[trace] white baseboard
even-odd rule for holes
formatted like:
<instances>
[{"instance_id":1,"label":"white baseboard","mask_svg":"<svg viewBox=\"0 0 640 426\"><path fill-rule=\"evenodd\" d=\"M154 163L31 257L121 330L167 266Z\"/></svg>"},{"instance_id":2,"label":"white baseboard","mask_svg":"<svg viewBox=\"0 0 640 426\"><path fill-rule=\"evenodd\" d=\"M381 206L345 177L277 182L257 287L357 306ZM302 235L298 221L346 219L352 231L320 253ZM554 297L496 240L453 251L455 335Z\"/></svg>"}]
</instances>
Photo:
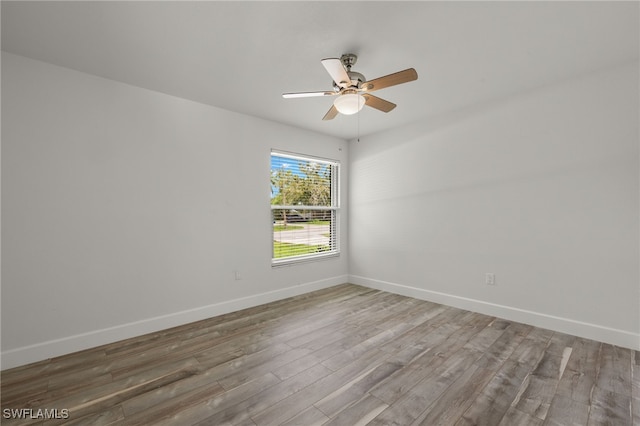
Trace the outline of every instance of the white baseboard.
<instances>
[{"instance_id":1,"label":"white baseboard","mask_svg":"<svg viewBox=\"0 0 640 426\"><path fill-rule=\"evenodd\" d=\"M326 288L347 282L348 276L344 275L307 283L268 292L213 304L170 314L80 334L1 352L0 363L2 370L27 364L126 339L205 319L251 307Z\"/></svg>"},{"instance_id":2,"label":"white baseboard","mask_svg":"<svg viewBox=\"0 0 640 426\"><path fill-rule=\"evenodd\" d=\"M374 279L355 275L349 275L349 282L355 284L392 293L441 304L522 323L594 340L640 351L640 334L560 317L540 313L458 296Z\"/></svg>"}]
</instances>

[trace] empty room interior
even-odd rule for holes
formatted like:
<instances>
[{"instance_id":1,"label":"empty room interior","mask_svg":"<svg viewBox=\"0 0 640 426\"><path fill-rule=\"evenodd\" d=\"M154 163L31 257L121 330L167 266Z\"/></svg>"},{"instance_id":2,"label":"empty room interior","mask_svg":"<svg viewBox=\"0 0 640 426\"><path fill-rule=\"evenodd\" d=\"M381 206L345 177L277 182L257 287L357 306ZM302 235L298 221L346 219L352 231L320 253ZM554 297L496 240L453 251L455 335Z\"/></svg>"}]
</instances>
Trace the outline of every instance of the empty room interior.
<instances>
[{"instance_id":1,"label":"empty room interior","mask_svg":"<svg viewBox=\"0 0 640 426\"><path fill-rule=\"evenodd\" d=\"M166 1L118 2L1 1L1 386L2 424L155 425L640 425L640 2L323 2Z\"/></svg>"}]
</instances>

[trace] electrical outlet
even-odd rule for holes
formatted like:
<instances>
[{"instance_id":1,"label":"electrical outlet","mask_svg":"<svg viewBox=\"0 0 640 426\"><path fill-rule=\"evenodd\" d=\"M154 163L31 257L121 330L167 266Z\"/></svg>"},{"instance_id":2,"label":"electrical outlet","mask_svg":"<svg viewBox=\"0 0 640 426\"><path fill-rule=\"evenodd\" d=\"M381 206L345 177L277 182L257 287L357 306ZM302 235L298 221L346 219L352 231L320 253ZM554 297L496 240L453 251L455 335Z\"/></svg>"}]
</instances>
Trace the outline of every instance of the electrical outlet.
<instances>
[{"instance_id":1,"label":"electrical outlet","mask_svg":"<svg viewBox=\"0 0 640 426\"><path fill-rule=\"evenodd\" d=\"M234 270L235 278L235 280L240 280L242 279L241 274L239 270Z\"/></svg>"},{"instance_id":2,"label":"electrical outlet","mask_svg":"<svg viewBox=\"0 0 640 426\"><path fill-rule=\"evenodd\" d=\"M485 276L485 284L488 285L495 285L495 274L493 273L486 273Z\"/></svg>"}]
</instances>

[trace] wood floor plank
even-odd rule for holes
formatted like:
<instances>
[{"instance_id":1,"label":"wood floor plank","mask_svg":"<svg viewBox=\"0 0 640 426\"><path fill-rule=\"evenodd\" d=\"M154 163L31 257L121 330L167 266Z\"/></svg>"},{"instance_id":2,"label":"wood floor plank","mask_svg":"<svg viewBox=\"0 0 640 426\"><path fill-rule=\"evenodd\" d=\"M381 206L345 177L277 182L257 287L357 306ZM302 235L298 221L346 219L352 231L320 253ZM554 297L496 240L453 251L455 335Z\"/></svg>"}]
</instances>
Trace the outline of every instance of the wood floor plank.
<instances>
[{"instance_id":1,"label":"wood floor plank","mask_svg":"<svg viewBox=\"0 0 640 426\"><path fill-rule=\"evenodd\" d=\"M501 421L498 425L499 426L527 425L528 426L539 426L543 425L543 420L533 416L531 414L524 412L512 407L505 415Z\"/></svg>"},{"instance_id":2,"label":"wood floor plank","mask_svg":"<svg viewBox=\"0 0 640 426\"><path fill-rule=\"evenodd\" d=\"M590 404L577 401L568 396L556 394L553 400L550 409L545 420L545 425L554 426L562 426L566 425L575 426L582 426L588 423L590 408Z\"/></svg>"},{"instance_id":3,"label":"wood floor plank","mask_svg":"<svg viewBox=\"0 0 640 426\"><path fill-rule=\"evenodd\" d=\"M309 406L314 404L318 401L367 372L383 363L388 355L381 351L373 349L354 362L336 371L294 394L275 404L267 409L252 417L253 421L258 424L279 424L289 420Z\"/></svg>"},{"instance_id":4,"label":"wood floor plank","mask_svg":"<svg viewBox=\"0 0 640 426\"><path fill-rule=\"evenodd\" d=\"M595 384L597 373L597 368L600 352L601 343L578 338L574 342L571 354L550 406L549 411L544 424L557 426L562 425L586 425L588 421L592 391Z\"/></svg>"},{"instance_id":5,"label":"wood floor plank","mask_svg":"<svg viewBox=\"0 0 640 426\"><path fill-rule=\"evenodd\" d=\"M331 420L314 406L312 406L305 410L288 421L282 424L282 426L319 426L327 424Z\"/></svg>"},{"instance_id":6,"label":"wood floor plank","mask_svg":"<svg viewBox=\"0 0 640 426\"><path fill-rule=\"evenodd\" d=\"M345 335L339 333L335 336L327 337L322 337L312 340L303 346L315 351L309 354L273 370L276 375L283 380L296 374L306 369L311 365L322 362L341 352L349 350L363 341L379 333L379 329L373 328L355 329L351 325L349 334ZM341 328L339 330L345 330Z\"/></svg>"},{"instance_id":7,"label":"wood floor plank","mask_svg":"<svg viewBox=\"0 0 640 426\"><path fill-rule=\"evenodd\" d=\"M514 422L542 423L546 419L559 383L563 375L574 347L567 345L573 345L575 337L559 333L554 333L547 346L542 357L531 374L526 376L518 391L514 400L501 422L508 425Z\"/></svg>"},{"instance_id":8,"label":"wood floor plank","mask_svg":"<svg viewBox=\"0 0 640 426\"><path fill-rule=\"evenodd\" d=\"M601 345L601 354L597 380L596 385L601 389L624 395L629 395L631 388L631 350L622 348L608 344Z\"/></svg>"},{"instance_id":9,"label":"wood floor plank","mask_svg":"<svg viewBox=\"0 0 640 426\"><path fill-rule=\"evenodd\" d=\"M333 372L320 364L317 364L302 372L249 397L235 404L227 406L201 421L198 425L240 424L252 416L268 409L277 403L323 378Z\"/></svg>"},{"instance_id":10,"label":"wood floor plank","mask_svg":"<svg viewBox=\"0 0 640 426\"><path fill-rule=\"evenodd\" d=\"M42 380L45 378L48 371L53 368L51 364L51 359L37 362L21 366L6 370L1 370L0 375L1 382L7 387L7 391L12 391L14 387L19 385L21 383L29 383L36 380Z\"/></svg>"},{"instance_id":11,"label":"wood floor plank","mask_svg":"<svg viewBox=\"0 0 640 426\"><path fill-rule=\"evenodd\" d=\"M278 383L280 381L269 373L244 384L230 391L226 391L215 382L192 390L189 392L147 409L126 417L121 424L125 426L144 425L190 425L195 424L217 412L225 406L234 404Z\"/></svg>"},{"instance_id":12,"label":"wood floor plank","mask_svg":"<svg viewBox=\"0 0 640 426\"><path fill-rule=\"evenodd\" d=\"M121 341L0 372L2 409L69 409L70 419L2 419L2 425L196 425L246 425L250 426L293 425L489 425L591 425L640 426L640 352L628 349L351 284L344 284Z\"/></svg>"},{"instance_id":13,"label":"wood floor plank","mask_svg":"<svg viewBox=\"0 0 640 426\"><path fill-rule=\"evenodd\" d=\"M139 411L134 414L127 414L124 420L119 423L129 426L142 426L152 424L157 424L176 421L183 424L190 424L191 417L195 411L190 409L196 406L210 403L218 396L224 393L224 388L214 381L201 386L192 388L186 392L174 395L170 398L164 399L159 403L144 410Z\"/></svg>"},{"instance_id":14,"label":"wood floor plank","mask_svg":"<svg viewBox=\"0 0 640 426\"><path fill-rule=\"evenodd\" d=\"M372 396L367 394L364 397L342 410L329 421L324 424L327 426L341 426L345 425L362 426L369 424L377 416L389 406L387 404Z\"/></svg>"},{"instance_id":15,"label":"wood floor plank","mask_svg":"<svg viewBox=\"0 0 640 426\"><path fill-rule=\"evenodd\" d=\"M458 420L479 394L493 376L495 372L487 369L479 368L475 365L470 368L466 369L463 373L424 413L417 418L414 424L427 426L446 425L452 425Z\"/></svg>"},{"instance_id":16,"label":"wood floor plank","mask_svg":"<svg viewBox=\"0 0 640 426\"><path fill-rule=\"evenodd\" d=\"M388 300L393 299L389 296L384 294L371 293L357 299L354 299L354 303L346 306L346 310L341 306L334 307L335 310L320 310L311 315L306 312L290 326L288 331L279 335L286 341L305 335L311 332L336 323L340 326L347 325L351 322L357 322L367 317L367 312L373 312L381 309L388 304Z\"/></svg>"},{"instance_id":17,"label":"wood floor plank","mask_svg":"<svg viewBox=\"0 0 640 426\"><path fill-rule=\"evenodd\" d=\"M90 366L103 370L99 364L105 362L105 355L103 350L86 350L83 351L24 366L9 370L2 371L0 379L2 386L1 400L3 406L11 406L21 400L40 401L48 400L44 395L49 391L50 380L60 377L64 378ZM96 371L97 376L103 371ZM84 379L88 381L88 376Z\"/></svg>"},{"instance_id":18,"label":"wood floor plank","mask_svg":"<svg viewBox=\"0 0 640 426\"><path fill-rule=\"evenodd\" d=\"M351 381L345 384L313 405L318 408L329 417L333 417L347 407L363 398L369 391L385 381L391 375L403 367L401 364L386 361L380 364Z\"/></svg>"},{"instance_id":19,"label":"wood floor plank","mask_svg":"<svg viewBox=\"0 0 640 426\"><path fill-rule=\"evenodd\" d=\"M484 352L503 334L505 329L504 322L497 322L493 319L489 324L466 343L463 347L465 348L474 350L480 352ZM498 326L494 328L493 324L498 324Z\"/></svg>"},{"instance_id":20,"label":"wood floor plank","mask_svg":"<svg viewBox=\"0 0 640 426\"><path fill-rule=\"evenodd\" d=\"M235 370L234 372L218 379L219 382L225 389L230 390L250 380L257 375L265 374L270 371L290 362L298 359L305 355L309 355L309 351L305 349L295 348L276 356L274 356L270 359L256 364L252 366L244 365L234 366Z\"/></svg>"},{"instance_id":21,"label":"wood floor plank","mask_svg":"<svg viewBox=\"0 0 640 426\"><path fill-rule=\"evenodd\" d=\"M217 373L216 369L207 369L209 370L199 371L195 374L176 381L172 383L149 391L137 396L128 399L121 403L125 415L130 416L137 413L158 405L187 393L194 389L210 385L214 386L217 385L224 391L216 379Z\"/></svg>"},{"instance_id":22,"label":"wood floor plank","mask_svg":"<svg viewBox=\"0 0 640 426\"><path fill-rule=\"evenodd\" d=\"M370 349L379 347L392 340L397 336L402 334L408 330L414 327L412 324L400 323L367 339L364 341L344 351L333 356L322 362L322 364L334 371L338 370L344 365L349 363L359 358L364 353L370 350Z\"/></svg>"},{"instance_id":23,"label":"wood floor plank","mask_svg":"<svg viewBox=\"0 0 640 426\"><path fill-rule=\"evenodd\" d=\"M98 426L105 426L113 424L124 419L124 414L120 405L115 405L105 409L105 410L98 412L93 412L83 417L78 418L74 420L52 420L42 422L43 426L54 426L58 425L73 426L81 426L85 425Z\"/></svg>"},{"instance_id":24,"label":"wood floor plank","mask_svg":"<svg viewBox=\"0 0 640 426\"><path fill-rule=\"evenodd\" d=\"M477 367L473 366L475 360L479 358L481 354L471 349L457 349L447 357L445 361L431 372L378 416L373 424L398 424L409 425L415 422L427 410L441 398L449 387L457 380L466 374L473 375Z\"/></svg>"},{"instance_id":25,"label":"wood floor plank","mask_svg":"<svg viewBox=\"0 0 640 426\"><path fill-rule=\"evenodd\" d=\"M511 418L508 412L514 410L520 413L527 413L531 418L535 418L543 421L546 417L557 387L558 379L530 374L524 380L515 398L506 414L506 418Z\"/></svg>"},{"instance_id":26,"label":"wood floor plank","mask_svg":"<svg viewBox=\"0 0 640 426\"><path fill-rule=\"evenodd\" d=\"M16 406L26 401L42 401L47 397L48 387L48 379L45 377L33 377L24 381L16 382L10 384L6 384L0 380L2 384L2 394L1 405L4 407L9 407Z\"/></svg>"},{"instance_id":27,"label":"wood floor plank","mask_svg":"<svg viewBox=\"0 0 640 426\"><path fill-rule=\"evenodd\" d=\"M79 378L73 381L65 382L62 387L52 387L43 397L38 399L42 404L46 404L50 401L53 402L72 394L79 394L85 391L90 391L98 386L106 385L114 381L110 374L108 373L100 376L88 378L87 379Z\"/></svg>"},{"instance_id":28,"label":"wood floor plank","mask_svg":"<svg viewBox=\"0 0 640 426\"><path fill-rule=\"evenodd\" d=\"M455 425L481 425L492 426L498 424L502 419L508 410L523 379L522 375L527 375L516 361L508 360L503 367L489 382L480 394L463 414L461 418L456 421Z\"/></svg>"},{"instance_id":29,"label":"wood floor plank","mask_svg":"<svg viewBox=\"0 0 640 426\"><path fill-rule=\"evenodd\" d=\"M461 314L458 310L445 307L440 307L442 308L435 311L430 319L420 323L415 327L396 339L382 346L381 350L391 353L400 351L404 348L411 346L424 348L435 345L435 341L446 333L444 329L446 328L452 332L460 327L453 325L454 319Z\"/></svg>"},{"instance_id":30,"label":"wood floor plank","mask_svg":"<svg viewBox=\"0 0 640 426\"><path fill-rule=\"evenodd\" d=\"M459 420L454 424L458 426L465 425L479 425L494 426L500 423L514 401L521 386L526 377L536 367L543 356L553 332L538 329L533 329L505 362L485 387L476 400L472 403Z\"/></svg>"},{"instance_id":31,"label":"wood floor plank","mask_svg":"<svg viewBox=\"0 0 640 426\"><path fill-rule=\"evenodd\" d=\"M479 367L494 371L498 369L511 355L522 342L533 327L511 322L504 330L503 334L494 341L484 352L482 357L476 363Z\"/></svg>"},{"instance_id":32,"label":"wood floor plank","mask_svg":"<svg viewBox=\"0 0 640 426\"><path fill-rule=\"evenodd\" d=\"M480 353L485 353L475 361L473 366L465 371L462 376L455 381L414 423L426 425L454 424L466 410L495 373L490 367L495 367L498 363L488 361L497 358L501 352L511 353L513 346L505 348L504 340L498 340L505 334L504 330L509 327L511 323L501 320L494 320L483 330L471 339L463 348L472 349ZM507 336L512 345L520 340L514 338L515 328Z\"/></svg>"},{"instance_id":33,"label":"wood floor plank","mask_svg":"<svg viewBox=\"0 0 640 426\"><path fill-rule=\"evenodd\" d=\"M345 324L338 326L332 323L330 323L323 327L318 329L311 328L307 329L305 333L291 339L285 340L286 344L292 347L303 347L311 349L315 349L318 347L316 341L321 343L326 342L330 339L333 341L349 336L351 331L353 330L353 327Z\"/></svg>"},{"instance_id":34,"label":"wood floor plank","mask_svg":"<svg viewBox=\"0 0 640 426\"><path fill-rule=\"evenodd\" d=\"M156 388L161 387L190 376L196 374L197 361L193 359L188 359L171 362L151 368L147 371L106 384L97 386L91 389L81 391L47 403L66 408L75 416L85 415L95 411L100 411Z\"/></svg>"},{"instance_id":35,"label":"wood floor plank","mask_svg":"<svg viewBox=\"0 0 640 426\"><path fill-rule=\"evenodd\" d=\"M456 319L452 320L453 324L444 324L438 328L436 332L429 334L432 346L406 368L400 371L385 382L385 384L371 391L371 394L390 405L394 403L415 386L427 377L432 375L434 370L441 366L450 356L465 345L470 338L491 321L491 317L483 317L475 327L463 327L475 317L465 316L458 318L460 325L455 324Z\"/></svg>"},{"instance_id":36,"label":"wood floor plank","mask_svg":"<svg viewBox=\"0 0 640 426\"><path fill-rule=\"evenodd\" d=\"M592 389L596 382L598 369L598 365L601 348L601 343L585 339L576 339L571 355L566 366L565 371L557 389L557 393L578 402L588 405L590 401Z\"/></svg>"},{"instance_id":37,"label":"wood floor plank","mask_svg":"<svg viewBox=\"0 0 640 426\"><path fill-rule=\"evenodd\" d=\"M630 425L632 421L631 418L631 400L629 395L621 394L595 386L593 390L589 418L587 426L598 425Z\"/></svg>"}]
</instances>

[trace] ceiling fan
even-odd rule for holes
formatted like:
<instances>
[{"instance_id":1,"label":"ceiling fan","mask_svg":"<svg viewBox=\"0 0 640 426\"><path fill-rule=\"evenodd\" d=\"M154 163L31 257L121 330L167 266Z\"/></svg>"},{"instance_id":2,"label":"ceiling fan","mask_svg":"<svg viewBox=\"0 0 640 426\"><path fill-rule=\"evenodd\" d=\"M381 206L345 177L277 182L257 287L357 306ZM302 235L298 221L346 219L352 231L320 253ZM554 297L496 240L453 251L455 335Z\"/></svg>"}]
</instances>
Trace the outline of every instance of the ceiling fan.
<instances>
[{"instance_id":1,"label":"ceiling fan","mask_svg":"<svg viewBox=\"0 0 640 426\"><path fill-rule=\"evenodd\" d=\"M333 80L333 90L313 92L283 93L283 98L294 98L328 96L337 96L332 106L322 120L330 120L336 117L338 113L348 115L357 113L366 105L387 113L395 108L396 104L370 94L371 92L392 86L416 80L418 78L416 70L411 68L371 80L367 81L360 72L351 71L351 67L356 63L358 57L354 54L345 54L338 58L324 58L321 62Z\"/></svg>"}]
</instances>

